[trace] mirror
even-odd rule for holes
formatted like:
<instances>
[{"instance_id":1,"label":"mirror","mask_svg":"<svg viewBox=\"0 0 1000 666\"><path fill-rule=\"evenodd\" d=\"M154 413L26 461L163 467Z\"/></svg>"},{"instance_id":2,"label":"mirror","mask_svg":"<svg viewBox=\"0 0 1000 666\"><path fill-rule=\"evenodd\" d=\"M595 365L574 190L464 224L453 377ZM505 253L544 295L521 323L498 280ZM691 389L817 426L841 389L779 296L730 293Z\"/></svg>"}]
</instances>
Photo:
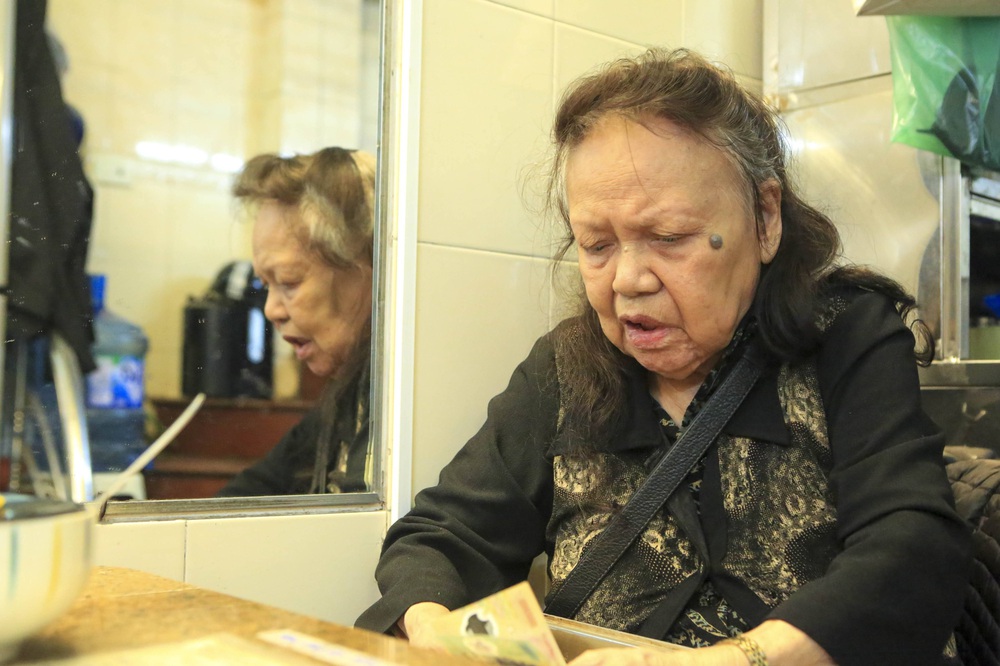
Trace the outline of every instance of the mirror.
<instances>
[{"instance_id":1,"label":"mirror","mask_svg":"<svg viewBox=\"0 0 1000 666\"><path fill-rule=\"evenodd\" d=\"M150 0L48 0L46 26L65 69L60 76L63 98L79 113L84 169L95 195L87 272L106 275L105 308L140 327L148 339L144 386L148 413L164 427L191 401L182 391L185 310L190 298L203 297L230 262L250 260L252 223L243 220L230 192L232 180L248 158L261 153L307 154L332 145L375 153L379 142L382 3L377 0ZM210 398L192 423L146 473L145 488L134 494L154 501L129 503L128 513L155 511L158 500L198 500L197 512L241 511L267 500L211 499L225 478L270 448L313 407L324 382L301 369L291 345L277 336L273 340L273 395L269 398ZM274 500L270 505L373 502L375 487L370 492Z\"/></svg>"}]
</instances>

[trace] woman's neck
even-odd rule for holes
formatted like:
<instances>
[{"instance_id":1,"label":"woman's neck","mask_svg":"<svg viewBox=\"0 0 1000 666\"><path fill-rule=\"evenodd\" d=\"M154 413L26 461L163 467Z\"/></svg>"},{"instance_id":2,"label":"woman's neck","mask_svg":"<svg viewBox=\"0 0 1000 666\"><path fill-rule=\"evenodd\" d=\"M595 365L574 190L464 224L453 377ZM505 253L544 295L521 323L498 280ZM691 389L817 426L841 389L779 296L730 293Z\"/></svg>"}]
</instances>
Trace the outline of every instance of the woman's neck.
<instances>
[{"instance_id":1,"label":"woman's neck","mask_svg":"<svg viewBox=\"0 0 1000 666\"><path fill-rule=\"evenodd\" d=\"M650 391L653 397L677 425L681 426L688 407L693 399L708 373L698 372L682 380L672 380L653 373L650 376Z\"/></svg>"}]
</instances>

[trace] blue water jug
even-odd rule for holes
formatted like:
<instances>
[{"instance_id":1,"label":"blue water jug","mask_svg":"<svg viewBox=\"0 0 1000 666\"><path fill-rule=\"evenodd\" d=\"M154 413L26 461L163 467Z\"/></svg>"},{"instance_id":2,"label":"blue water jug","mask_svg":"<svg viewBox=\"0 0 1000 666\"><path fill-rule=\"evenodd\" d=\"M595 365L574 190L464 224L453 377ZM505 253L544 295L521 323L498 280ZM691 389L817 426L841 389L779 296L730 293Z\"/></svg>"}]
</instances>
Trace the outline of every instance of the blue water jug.
<instances>
[{"instance_id":1,"label":"blue water jug","mask_svg":"<svg viewBox=\"0 0 1000 666\"><path fill-rule=\"evenodd\" d=\"M91 290L94 319L95 342L92 349L97 368L87 375L87 415L92 467L94 472L113 472L123 470L136 459L146 447L145 432L145 416L143 408L145 356L148 349L148 339L141 328L106 308L104 303L105 275L92 275Z\"/></svg>"}]
</instances>

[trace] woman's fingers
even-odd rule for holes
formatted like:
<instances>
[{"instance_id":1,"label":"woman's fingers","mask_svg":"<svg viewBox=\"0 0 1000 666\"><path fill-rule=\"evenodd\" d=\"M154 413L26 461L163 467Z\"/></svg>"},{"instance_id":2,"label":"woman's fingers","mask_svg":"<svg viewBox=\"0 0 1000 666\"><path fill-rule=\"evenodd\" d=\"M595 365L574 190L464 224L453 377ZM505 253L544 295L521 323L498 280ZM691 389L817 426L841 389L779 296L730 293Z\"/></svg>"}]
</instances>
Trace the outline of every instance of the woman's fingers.
<instances>
[{"instance_id":1,"label":"woman's fingers","mask_svg":"<svg viewBox=\"0 0 1000 666\"><path fill-rule=\"evenodd\" d=\"M403 616L402 628L411 644L420 647L428 647L433 643L434 631L432 627L433 621L448 614L450 610L443 605L431 602L423 602L411 606Z\"/></svg>"}]
</instances>

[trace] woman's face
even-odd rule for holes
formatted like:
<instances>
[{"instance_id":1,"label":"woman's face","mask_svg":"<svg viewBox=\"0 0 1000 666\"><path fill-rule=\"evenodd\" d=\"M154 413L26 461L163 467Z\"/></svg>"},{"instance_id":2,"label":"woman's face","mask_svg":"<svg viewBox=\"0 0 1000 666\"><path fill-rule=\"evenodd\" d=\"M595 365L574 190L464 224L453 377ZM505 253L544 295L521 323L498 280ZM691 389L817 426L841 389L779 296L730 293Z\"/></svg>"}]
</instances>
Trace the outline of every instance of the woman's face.
<instances>
[{"instance_id":1,"label":"woman's face","mask_svg":"<svg viewBox=\"0 0 1000 666\"><path fill-rule=\"evenodd\" d=\"M255 272L269 288L264 313L294 350L296 357L318 376L329 377L340 367L368 324L371 308L372 272L370 267L334 268L305 246L305 230L297 209L274 202L265 202L258 211L253 230L253 263Z\"/></svg>"},{"instance_id":2,"label":"woman's face","mask_svg":"<svg viewBox=\"0 0 1000 666\"><path fill-rule=\"evenodd\" d=\"M605 117L567 157L566 188L571 227L578 246L579 265L589 302L597 313L604 333L613 344L663 381L699 384L717 361L752 302L762 265L771 261L781 236L780 193L776 184L761 191L767 239L761 242L745 202L747 196L734 167L718 149L667 121L654 118L645 126L616 116ZM722 239L721 247L714 249L710 239L715 234Z\"/></svg>"}]
</instances>

